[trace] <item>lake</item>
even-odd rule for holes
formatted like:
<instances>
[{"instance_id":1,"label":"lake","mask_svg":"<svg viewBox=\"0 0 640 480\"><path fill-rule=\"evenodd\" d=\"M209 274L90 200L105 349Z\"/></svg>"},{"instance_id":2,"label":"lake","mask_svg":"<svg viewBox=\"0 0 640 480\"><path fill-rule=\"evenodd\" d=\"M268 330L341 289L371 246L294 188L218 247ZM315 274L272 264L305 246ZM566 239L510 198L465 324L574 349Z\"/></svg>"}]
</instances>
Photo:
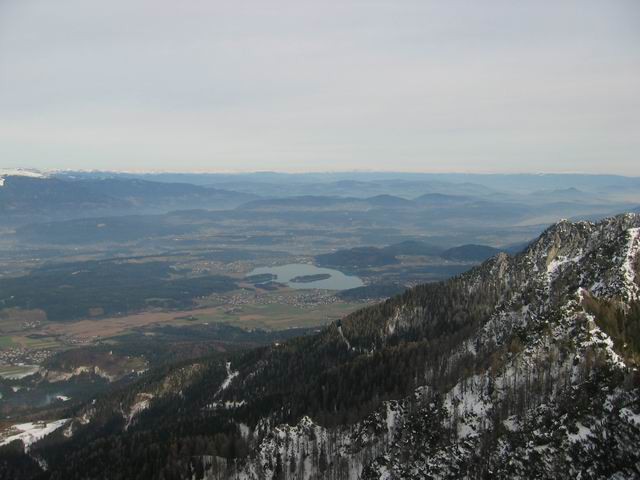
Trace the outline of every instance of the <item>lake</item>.
<instances>
[{"instance_id":1,"label":"lake","mask_svg":"<svg viewBox=\"0 0 640 480\"><path fill-rule=\"evenodd\" d=\"M253 270L246 275L249 276L263 274L269 274L276 275L275 282L286 284L288 287L296 289L313 289L344 290L363 286L364 284L360 278L356 276L349 276L335 269L317 267L317 266L309 264L287 264L287 265L272 267L260 267ZM293 282L291 280L297 277L316 276L314 275L331 276L322 280Z\"/></svg>"}]
</instances>

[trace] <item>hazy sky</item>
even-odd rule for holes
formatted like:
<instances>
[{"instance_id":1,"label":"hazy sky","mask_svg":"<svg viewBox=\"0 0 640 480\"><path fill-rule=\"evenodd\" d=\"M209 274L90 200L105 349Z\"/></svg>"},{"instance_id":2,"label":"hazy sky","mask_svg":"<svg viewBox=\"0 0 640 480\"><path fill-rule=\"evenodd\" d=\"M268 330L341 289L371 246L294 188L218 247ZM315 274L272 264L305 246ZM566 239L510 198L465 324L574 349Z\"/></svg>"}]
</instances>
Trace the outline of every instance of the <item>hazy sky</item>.
<instances>
[{"instance_id":1,"label":"hazy sky","mask_svg":"<svg viewBox=\"0 0 640 480\"><path fill-rule=\"evenodd\" d=\"M581 171L640 175L640 0L409 1L143 0L0 0L0 167L236 171L259 170L303 171L352 170L471 171Z\"/></svg>"}]
</instances>

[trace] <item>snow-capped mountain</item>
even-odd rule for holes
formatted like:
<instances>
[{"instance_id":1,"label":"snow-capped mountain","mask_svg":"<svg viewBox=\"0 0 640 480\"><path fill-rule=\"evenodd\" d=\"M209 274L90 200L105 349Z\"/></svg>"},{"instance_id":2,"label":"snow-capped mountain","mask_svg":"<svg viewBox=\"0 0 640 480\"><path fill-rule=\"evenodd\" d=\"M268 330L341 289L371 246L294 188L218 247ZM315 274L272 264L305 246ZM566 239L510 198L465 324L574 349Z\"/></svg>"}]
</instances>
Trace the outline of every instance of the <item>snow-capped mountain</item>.
<instances>
[{"instance_id":1,"label":"snow-capped mountain","mask_svg":"<svg viewBox=\"0 0 640 480\"><path fill-rule=\"evenodd\" d=\"M0 169L0 187L4 186L5 181L6 177L11 177L9 176L18 177L41 178L46 178L48 174L32 169L26 169L19 168L15 169Z\"/></svg>"},{"instance_id":2,"label":"snow-capped mountain","mask_svg":"<svg viewBox=\"0 0 640 480\"><path fill-rule=\"evenodd\" d=\"M595 223L562 221L552 226L518 256L499 254L476 268L449 281L419 286L379 305L360 310L316 334L231 357L223 363L200 361L144 380L124 392L118 392L76 410L69 421L48 438L31 446L30 452L50 466L49 478L129 477L142 468L174 478L241 479L609 478L637 478L640 474L640 315L639 286L640 214L626 214Z\"/></svg>"}]
</instances>

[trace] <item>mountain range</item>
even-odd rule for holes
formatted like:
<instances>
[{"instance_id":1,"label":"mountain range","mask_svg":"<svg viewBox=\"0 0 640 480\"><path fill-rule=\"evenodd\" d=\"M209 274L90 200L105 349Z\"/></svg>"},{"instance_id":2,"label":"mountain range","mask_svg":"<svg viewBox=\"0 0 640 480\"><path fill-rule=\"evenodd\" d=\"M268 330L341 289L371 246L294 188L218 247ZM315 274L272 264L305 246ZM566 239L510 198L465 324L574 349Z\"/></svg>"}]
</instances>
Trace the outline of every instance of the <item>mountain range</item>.
<instances>
[{"instance_id":1,"label":"mountain range","mask_svg":"<svg viewBox=\"0 0 640 480\"><path fill-rule=\"evenodd\" d=\"M14 172L19 174L0 175L0 216L14 223L24 223L45 218L49 220L53 218L76 218L103 215L119 215L135 213L154 213L187 208L197 205L201 208L219 209L232 208L257 197L253 195L183 183L162 183L130 178L75 179L65 177L43 176L35 174L27 175L22 172Z\"/></svg>"}]
</instances>

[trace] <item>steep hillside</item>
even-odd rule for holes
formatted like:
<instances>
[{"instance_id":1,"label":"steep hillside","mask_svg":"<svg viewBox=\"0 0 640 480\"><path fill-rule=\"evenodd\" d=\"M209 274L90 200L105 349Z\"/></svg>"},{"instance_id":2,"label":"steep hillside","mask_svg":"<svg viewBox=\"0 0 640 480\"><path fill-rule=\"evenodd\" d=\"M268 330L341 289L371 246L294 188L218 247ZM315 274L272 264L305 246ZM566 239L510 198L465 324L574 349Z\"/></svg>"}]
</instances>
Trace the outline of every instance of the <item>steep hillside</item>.
<instances>
[{"instance_id":1,"label":"steep hillside","mask_svg":"<svg viewBox=\"0 0 640 480\"><path fill-rule=\"evenodd\" d=\"M56 420L66 419L54 433L30 446L30 457L3 454L5 470L32 472L28 457L49 466L41 478L153 478L264 479L512 478L638 478L640 457L640 380L637 369L640 358L640 255L640 215L623 215L594 224L561 222L551 227L517 257L499 254L472 270L446 282L419 286L379 305L360 310L316 334L224 359L213 358L153 373L134 386L61 414Z\"/></svg>"}]
</instances>

